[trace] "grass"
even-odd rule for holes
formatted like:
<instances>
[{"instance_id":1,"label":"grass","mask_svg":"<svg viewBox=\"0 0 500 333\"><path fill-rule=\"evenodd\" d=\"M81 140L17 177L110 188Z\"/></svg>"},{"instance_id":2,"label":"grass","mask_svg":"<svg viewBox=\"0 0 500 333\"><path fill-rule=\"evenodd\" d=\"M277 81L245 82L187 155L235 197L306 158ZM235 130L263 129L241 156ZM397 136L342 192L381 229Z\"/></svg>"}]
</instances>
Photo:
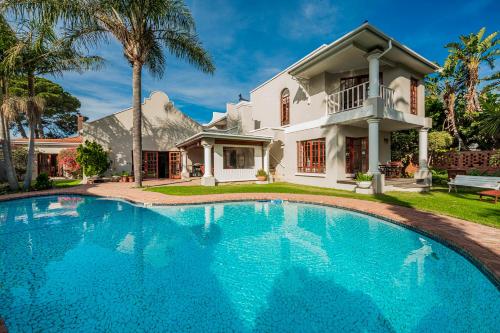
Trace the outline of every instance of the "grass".
<instances>
[{"instance_id":1,"label":"grass","mask_svg":"<svg viewBox=\"0 0 500 333\"><path fill-rule=\"evenodd\" d=\"M58 180L53 180L54 188L66 188L75 186L80 185L81 181L81 179L56 179Z\"/></svg>"},{"instance_id":2,"label":"grass","mask_svg":"<svg viewBox=\"0 0 500 333\"><path fill-rule=\"evenodd\" d=\"M379 195L363 195L347 191L286 183L275 183L266 185L248 184L215 186L217 187L193 186L165 186L148 188L145 190L171 195L181 196L223 194L228 193L288 193L322 195L352 198L398 205L459 218L473 222L500 228L500 204L495 205L490 201L480 201L475 191L461 190L457 193L449 194L447 188L441 187L434 188L430 193L390 192Z\"/></svg>"}]
</instances>

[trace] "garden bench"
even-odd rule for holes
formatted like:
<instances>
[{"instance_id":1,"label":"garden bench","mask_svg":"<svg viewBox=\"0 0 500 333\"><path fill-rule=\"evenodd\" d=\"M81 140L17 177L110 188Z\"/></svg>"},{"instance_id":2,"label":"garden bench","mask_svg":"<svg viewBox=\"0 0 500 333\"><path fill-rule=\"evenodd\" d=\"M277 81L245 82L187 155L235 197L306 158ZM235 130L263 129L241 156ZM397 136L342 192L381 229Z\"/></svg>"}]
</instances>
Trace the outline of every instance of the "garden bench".
<instances>
[{"instance_id":1,"label":"garden bench","mask_svg":"<svg viewBox=\"0 0 500 333\"><path fill-rule=\"evenodd\" d=\"M456 177L448 182L449 188L449 193L453 187L457 192L457 186L463 186L481 188L495 190L500 190L500 177L478 176L457 175Z\"/></svg>"}]
</instances>

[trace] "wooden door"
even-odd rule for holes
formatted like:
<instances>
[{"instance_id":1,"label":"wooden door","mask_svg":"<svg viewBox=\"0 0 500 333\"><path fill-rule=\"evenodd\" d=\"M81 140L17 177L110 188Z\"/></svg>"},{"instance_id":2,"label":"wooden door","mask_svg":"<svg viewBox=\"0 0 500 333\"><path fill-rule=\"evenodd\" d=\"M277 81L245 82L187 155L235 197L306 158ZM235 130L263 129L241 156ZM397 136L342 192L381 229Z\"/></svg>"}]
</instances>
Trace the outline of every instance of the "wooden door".
<instances>
[{"instance_id":1,"label":"wooden door","mask_svg":"<svg viewBox=\"0 0 500 333\"><path fill-rule=\"evenodd\" d=\"M366 137L362 138L354 138L346 137L346 157L345 161L346 165L345 167L346 173L351 174L355 174L359 172L366 173L368 170L368 140Z\"/></svg>"},{"instance_id":2,"label":"wooden door","mask_svg":"<svg viewBox=\"0 0 500 333\"><path fill-rule=\"evenodd\" d=\"M143 151L143 175L144 179L151 178L158 178L158 152L156 151Z\"/></svg>"},{"instance_id":3,"label":"wooden door","mask_svg":"<svg viewBox=\"0 0 500 333\"><path fill-rule=\"evenodd\" d=\"M174 179L180 179L181 177L181 153L179 152L169 152L169 178Z\"/></svg>"}]
</instances>

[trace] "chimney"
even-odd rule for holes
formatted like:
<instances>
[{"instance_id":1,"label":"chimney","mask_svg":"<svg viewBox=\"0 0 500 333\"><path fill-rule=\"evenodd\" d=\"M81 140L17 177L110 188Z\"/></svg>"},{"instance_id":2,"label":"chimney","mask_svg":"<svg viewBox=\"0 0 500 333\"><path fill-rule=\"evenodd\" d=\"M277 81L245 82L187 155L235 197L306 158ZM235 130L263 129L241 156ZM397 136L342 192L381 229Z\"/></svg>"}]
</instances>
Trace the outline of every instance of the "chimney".
<instances>
[{"instance_id":1,"label":"chimney","mask_svg":"<svg viewBox=\"0 0 500 333\"><path fill-rule=\"evenodd\" d=\"M85 122L84 116L80 115L78 115L77 120L77 130L79 135L83 128L83 126L84 120Z\"/></svg>"}]
</instances>

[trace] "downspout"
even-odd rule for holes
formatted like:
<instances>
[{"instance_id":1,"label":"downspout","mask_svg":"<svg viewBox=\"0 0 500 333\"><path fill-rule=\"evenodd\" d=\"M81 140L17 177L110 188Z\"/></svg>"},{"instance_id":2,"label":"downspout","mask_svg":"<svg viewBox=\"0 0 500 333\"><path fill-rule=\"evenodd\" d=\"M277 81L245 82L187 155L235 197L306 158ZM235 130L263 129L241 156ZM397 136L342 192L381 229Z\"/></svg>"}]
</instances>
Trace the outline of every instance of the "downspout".
<instances>
[{"instance_id":1,"label":"downspout","mask_svg":"<svg viewBox=\"0 0 500 333\"><path fill-rule=\"evenodd\" d=\"M388 46L388 48L381 53L378 57L379 59L383 56L389 51L392 49L392 39L389 39Z\"/></svg>"}]
</instances>

